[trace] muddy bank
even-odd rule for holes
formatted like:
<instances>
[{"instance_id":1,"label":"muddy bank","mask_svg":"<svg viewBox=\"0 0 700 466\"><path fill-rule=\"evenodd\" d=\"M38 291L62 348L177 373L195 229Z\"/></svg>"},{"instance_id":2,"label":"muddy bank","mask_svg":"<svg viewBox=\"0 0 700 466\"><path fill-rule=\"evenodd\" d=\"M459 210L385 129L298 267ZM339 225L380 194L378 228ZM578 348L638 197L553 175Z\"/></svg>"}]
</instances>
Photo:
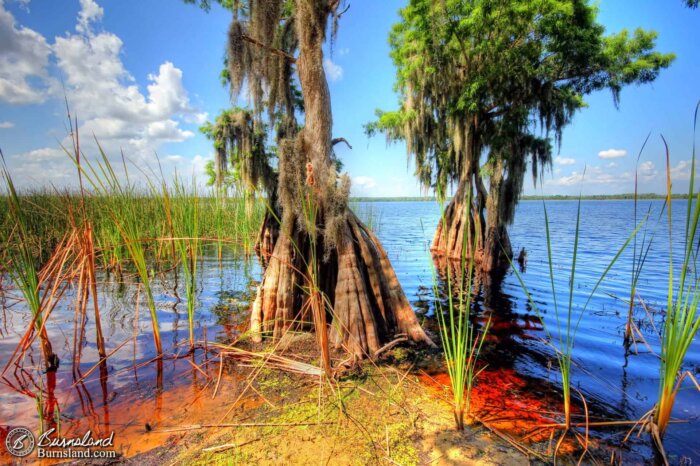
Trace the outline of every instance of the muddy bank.
<instances>
[{"instance_id":1,"label":"muddy bank","mask_svg":"<svg viewBox=\"0 0 700 466\"><path fill-rule=\"evenodd\" d=\"M146 444L161 446L122 461L133 464L395 464L407 465L430 464L529 464L528 457L482 425L472 425L463 432L455 431L450 405L429 386L422 383L413 365L373 364L367 363L356 373L333 385L315 379L263 368L251 385L251 395L235 405L234 389L228 382L216 399L211 399L211 391L189 410L184 408L143 436ZM230 427L196 428L198 424L238 424Z\"/></svg>"}]
</instances>

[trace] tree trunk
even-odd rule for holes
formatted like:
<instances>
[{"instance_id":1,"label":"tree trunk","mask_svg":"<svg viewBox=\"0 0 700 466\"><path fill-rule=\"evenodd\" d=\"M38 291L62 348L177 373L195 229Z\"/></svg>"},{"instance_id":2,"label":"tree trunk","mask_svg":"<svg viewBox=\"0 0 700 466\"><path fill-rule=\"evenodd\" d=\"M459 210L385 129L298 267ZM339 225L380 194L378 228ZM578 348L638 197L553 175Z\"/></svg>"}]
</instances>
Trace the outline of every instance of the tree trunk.
<instances>
[{"instance_id":1,"label":"tree trunk","mask_svg":"<svg viewBox=\"0 0 700 466\"><path fill-rule=\"evenodd\" d=\"M487 216L487 233L484 248L484 255L481 270L488 273L501 273L507 270L513 255L503 211L505 202L510 202L504 198L505 193L503 189L504 173L503 160L499 158L492 163L492 171L489 184L489 193L486 204Z\"/></svg>"},{"instance_id":2,"label":"tree trunk","mask_svg":"<svg viewBox=\"0 0 700 466\"><path fill-rule=\"evenodd\" d=\"M273 215L270 211L266 211L263 221L259 230L256 242L254 248L257 255L262 264L263 268L267 267L269 260L272 255L274 247L279 236L279 229L278 214Z\"/></svg>"},{"instance_id":3,"label":"tree trunk","mask_svg":"<svg viewBox=\"0 0 700 466\"><path fill-rule=\"evenodd\" d=\"M472 194L473 188L472 180L461 180L456 192L439 220L430 249L433 254L441 258L459 261L464 253L465 258L473 257L476 264L481 264L483 252L483 226L477 202Z\"/></svg>"},{"instance_id":4,"label":"tree trunk","mask_svg":"<svg viewBox=\"0 0 700 466\"><path fill-rule=\"evenodd\" d=\"M503 195L502 191L503 171L502 163L496 163L489 184L489 191L484 187L479 174L473 174L461 181L455 194L449 203L438 223L431 246L431 252L441 259L460 261L464 250L464 258L474 258L475 267L478 271L501 276L509 267L512 250L505 220L502 215Z\"/></svg>"},{"instance_id":5,"label":"tree trunk","mask_svg":"<svg viewBox=\"0 0 700 466\"><path fill-rule=\"evenodd\" d=\"M346 222L343 227L344 241L337 246L337 252L318 264L321 290L330 300L331 307L326 310L331 342L337 348L343 347L360 359L373 356L381 347L397 334L404 334L414 341L434 345L421 327L409 302L400 285L386 253L376 236L348 209ZM276 242L254 302L251 318L251 333L258 342L264 334L279 339L288 329L310 327L309 301L312 297L301 290L310 285L303 258L308 259L311 255L309 240L304 233L292 230L281 232Z\"/></svg>"},{"instance_id":6,"label":"tree trunk","mask_svg":"<svg viewBox=\"0 0 700 466\"><path fill-rule=\"evenodd\" d=\"M273 220L266 216L258 241L261 255L270 255L252 310L251 332L257 341L265 334L279 339L289 328L308 326L317 294L308 290L317 290L326 296L328 305L324 307L322 320L330 323L329 329L316 328L316 332L329 332L329 340L337 347L343 347L358 358L372 357L381 347L397 334L405 334L412 340L434 345L421 327L401 287L385 252L377 238L347 207L347 200L337 182L337 176L331 156L332 123L330 95L324 71L322 50L330 7L328 0L298 0L296 4L296 23L300 54L296 63L304 100L305 123L295 140L280 145L280 163L279 192L282 220L278 235L274 234ZM298 173L306 166L306 183ZM313 209L312 226L307 215L309 209ZM319 342L325 340L324 334L319 337Z\"/></svg>"}]
</instances>

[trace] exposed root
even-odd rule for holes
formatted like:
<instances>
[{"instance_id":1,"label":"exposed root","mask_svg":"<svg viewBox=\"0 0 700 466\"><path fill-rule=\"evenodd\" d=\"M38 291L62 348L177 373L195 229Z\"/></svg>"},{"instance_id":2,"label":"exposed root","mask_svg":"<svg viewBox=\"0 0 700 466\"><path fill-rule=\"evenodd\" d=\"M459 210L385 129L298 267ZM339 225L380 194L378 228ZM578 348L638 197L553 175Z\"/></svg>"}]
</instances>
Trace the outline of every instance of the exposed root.
<instances>
[{"instance_id":1,"label":"exposed root","mask_svg":"<svg viewBox=\"0 0 700 466\"><path fill-rule=\"evenodd\" d=\"M321 291L327 298L327 320L330 324L329 340L337 348L344 347L358 359L372 357L397 334L405 334L409 340L435 345L420 326L413 310L400 285L386 253L376 237L349 209L346 216L342 242L337 251L318 265ZM255 301L251 318L251 330L254 340L260 341L263 334L278 338L296 321L302 326L309 320L302 310L310 307L303 304L310 298L305 290L308 280L304 272L307 263L299 256L309 257L308 245L302 233L282 233L279 237L271 256Z\"/></svg>"}]
</instances>

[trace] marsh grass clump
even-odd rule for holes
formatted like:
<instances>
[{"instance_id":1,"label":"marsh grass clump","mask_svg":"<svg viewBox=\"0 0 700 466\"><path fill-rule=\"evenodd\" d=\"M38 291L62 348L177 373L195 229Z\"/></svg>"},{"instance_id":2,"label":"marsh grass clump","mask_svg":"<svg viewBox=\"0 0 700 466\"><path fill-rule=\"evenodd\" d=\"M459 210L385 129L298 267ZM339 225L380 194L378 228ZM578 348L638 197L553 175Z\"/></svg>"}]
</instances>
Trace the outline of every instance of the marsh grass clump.
<instances>
[{"instance_id":1,"label":"marsh grass clump","mask_svg":"<svg viewBox=\"0 0 700 466\"><path fill-rule=\"evenodd\" d=\"M561 378L564 410L563 434L557 443L554 453L555 457L567 433L571 427L571 366L576 337L581 321L593 297L607 275L646 220L646 216L628 237L602 272L582 306L576 306L574 298L576 287L576 278L577 264L579 257L579 248L581 213L581 200L579 195L577 207L574 240L567 292L563 306L558 298L559 294L555 284L554 257L552 253L552 239L550 233L550 222L545 201L543 202L549 276L552 303L554 308L554 328L546 319L544 314L533 298L516 267L511 263L512 269L527 297L530 304L541 321L548 340L553 347ZM582 440L577 436L578 441ZM582 444L588 442L584 440Z\"/></svg>"},{"instance_id":2,"label":"marsh grass clump","mask_svg":"<svg viewBox=\"0 0 700 466\"><path fill-rule=\"evenodd\" d=\"M196 299L196 291L197 265L200 249L200 203L197 193L196 183L193 178L191 188L186 188L183 182L176 174L171 205L172 211L174 242L177 253L184 271L189 331L189 338L190 348L194 350L194 318Z\"/></svg>"},{"instance_id":3,"label":"marsh grass clump","mask_svg":"<svg viewBox=\"0 0 700 466\"><path fill-rule=\"evenodd\" d=\"M447 262L445 269L445 279L447 287L447 306L443 305L438 286L438 279L433 266L433 281L436 309L445 358L453 395L453 405L455 422L457 430L464 430L464 415L470 416L470 409L472 388L480 371L476 367L490 324L490 317L479 333L469 314L472 307L472 287L474 268L474 256L467 258L463 253L457 267L453 267ZM462 248L466 251L468 234L464 234ZM474 236L473 241L478 243L478 237ZM468 220L464 230L469 229ZM445 214L441 219L446 222Z\"/></svg>"},{"instance_id":4,"label":"marsh grass clump","mask_svg":"<svg viewBox=\"0 0 700 466\"><path fill-rule=\"evenodd\" d=\"M47 371L55 371L58 366L57 357L54 353L45 326L45 313L46 303L41 288L44 283L45 276L41 272L38 261L32 249L32 244L27 225L27 219L21 205L20 198L5 164L5 160L0 151L2 158L2 176L6 184L8 212L7 220L8 224L0 233L4 251L4 263L2 268L7 271L11 280L20 291L32 315L32 324L40 339L43 360Z\"/></svg>"},{"instance_id":5,"label":"marsh grass clump","mask_svg":"<svg viewBox=\"0 0 700 466\"><path fill-rule=\"evenodd\" d=\"M667 315L663 325L661 341L659 391L657 402L652 412L651 433L658 448L663 453L662 441L668 427L676 397L686 379L690 379L699 391L700 385L691 371L683 371L683 364L687 353L700 327L700 317L697 312L700 301L700 277L697 270L698 224L700 220L700 193L694 195L696 159L695 144L693 144L693 153L691 166L689 188L685 214L684 243L680 272L675 271L674 254L672 244L672 219L670 157L668 148L666 144L667 180L667 214L669 234L669 257L668 272L669 276L667 302ZM695 109L694 134L697 127L697 120L700 102Z\"/></svg>"}]
</instances>

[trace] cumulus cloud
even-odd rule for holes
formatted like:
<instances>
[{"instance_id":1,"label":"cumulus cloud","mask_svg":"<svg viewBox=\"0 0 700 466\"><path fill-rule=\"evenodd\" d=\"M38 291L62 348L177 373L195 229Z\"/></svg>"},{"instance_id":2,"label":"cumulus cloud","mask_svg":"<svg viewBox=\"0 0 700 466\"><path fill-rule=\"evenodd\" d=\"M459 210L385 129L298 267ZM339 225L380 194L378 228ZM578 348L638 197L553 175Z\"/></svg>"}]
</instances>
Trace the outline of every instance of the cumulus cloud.
<instances>
[{"instance_id":1,"label":"cumulus cloud","mask_svg":"<svg viewBox=\"0 0 700 466\"><path fill-rule=\"evenodd\" d=\"M89 155L98 153L93 140L94 134L107 154L117 160L122 152L139 166L156 163L154 155L163 144L181 142L194 136L192 131L182 128L181 124L192 123L202 124L206 119L208 114L199 112L192 106L182 80L183 72L168 60L162 63L155 72L146 76L148 83L145 90L140 89L135 79L125 67L121 57L124 42L116 35L107 31L94 32L92 26L103 17L105 11L93 0L80 0L81 8L76 19L76 32L57 37L52 47L48 46L44 37L32 31L32 40L52 50L65 84L65 90L71 109L80 118L81 147ZM52 149L43 148L14 157L15 163L27 169L38 162L57 155ZM4 11L0 0L0 45L0 52L4 45L2 24ZM36 174L45 173L46 181L57 182L53 172L39 170ZM61 150L62 162L67 165L68 173L76 171ZM0 65L0 100L2 100L2 69ZM67 147L71 147L71 142L67 139L62 142ZM7 59L0 53L0 63ZM179 160L166 159L171 164ZM25 29L14 29L21 32Z\"/></svg>"},{"instance_id":2,"label":"cumulus cloud","mask_svg":"<svg viewBox=\"0 0 700 466\"><path fill-rule=\"evenodd\" d=\"M21 160L27 163L41 162L53 160L65 160L66 156L65 152L59 149L45 148L40 148L24 153L14 155L12 158Z\"/></svg>"},{"instance_id":3,"label":"cumulus cloud","mask_svg":"<svg viewBox=\"0 0 700 466\"><path fill-rule=\"evenodd\" d=\"M598 153L598 157L602 159L610 159L624 157L627 153L627 151L623 149L606 149L608 150L603 150Z\"/></svg>"},{"instance_id":4,"label":"cumulus cloud","mask_svg":"<svg viewBox=\"0 0 700 466\"><path fill-rule=\"evenodd\" d=\"M638 173L644 181L649 181L653 179L657 176L658 172L653 162L649 161L646 161L639 165L638 169Z\"/></svg>"},{"instance_id":5,"label":"cumulus cloud","mask_svg":"<svg viewBox=\"0 0 700 466\"><path fill-rule=\"evenodd\" d=\"M692 160L681 160L670 170L671 174L671 178L674 180L689 180L692 168ZM696 165L696 178L698 174L698 168Z\"/></svg>"},{"instance_id":6,"label":"cumulus cloud","mask_svg":"<svg viewBox=\"0 0 700 466\"><path fill-rule=\"evenodd\" d=\"M0 1L0 102L12 104L31 104L43 102L47 98L52 81L49 76L47 70L51 49L45 38L34 30L17 25L11 13L6 10L2 1Z\"/></svg>"},{"instance_id":7,"label":"cumulus cloud","mask_svg":"<svg viewBox=\"0 0 700 466\"><path fill-rule=\"evenodd\" d=\"M328 58L325 58L323 62L324 69L329 80L333 81L337 81L343 78L343 68Z\"/></svg>"},{"instance_id":8,"label":"cumulus cloud","mask_svg":"<svg viewBox=\"0 0 700 466\"><path fill-rule=\"evenodd\" d=\"M76 29L78 32L87 34L90 30L90 23L94 21L100 21L105 11L93 0L80 0L81 9L79 13Z\"/></svg>"},{"instance_id":9,"label":"cumulus cloud","mask_svg":"<svg viewBox=\"0 0 700 466\"><path fill-rule=\"evenodd\" d=\"M620 173L611 173L598 167L589 167L585 172L573 171L571 174L558 177L551 180L547 180L545 184L556 186L572 186L585 184L588 185L615 185L628 183L634 180L634 173L627 171Z\"/></svg>"},{"instance_id":10,"label":"cumulus cloud","mask_svg":"<svg viewBox=\"0 0 700 466\"><path fill-rule=\"evenodd\" d=\"M13 122L9 121L0 121L0 129L7 129L12 128L16 125Z\"/></svg>"},{"instance_id":11,"label":"cumulus cloud","mask_svg":"<svg viewBox=\"0 0 700 466\"><path fill-rule=\"evenodd\" d=\"M554 160L554 164L563 166L572 165L576 163L576 160L573 158L569 158L560 156L556 156Z\"/></svg>"}]
</instances>

